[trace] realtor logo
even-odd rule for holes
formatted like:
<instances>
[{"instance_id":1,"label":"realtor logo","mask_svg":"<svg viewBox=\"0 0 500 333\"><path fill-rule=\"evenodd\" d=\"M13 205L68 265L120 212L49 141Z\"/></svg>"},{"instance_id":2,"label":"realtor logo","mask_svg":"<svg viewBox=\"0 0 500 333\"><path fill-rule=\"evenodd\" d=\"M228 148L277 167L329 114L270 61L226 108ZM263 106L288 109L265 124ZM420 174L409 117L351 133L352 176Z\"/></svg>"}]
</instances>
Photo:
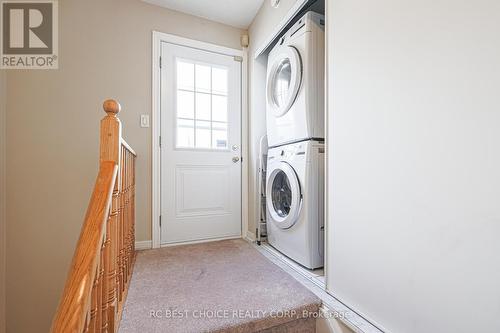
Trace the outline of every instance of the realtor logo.
<instances>
[{"instance_id":1,"label":"realtor logo","mask_svg":"<svg viewBox=\"0 0 500 333\"><path fill-rule=\"evenodd\" d=\"M0 68L7 69L58 69L58 47L57 20L58 16L57 9L57 1L13 1L1 0L1 17L2 21L1 28L1 59Z\"/></svg>"}]
</instances>

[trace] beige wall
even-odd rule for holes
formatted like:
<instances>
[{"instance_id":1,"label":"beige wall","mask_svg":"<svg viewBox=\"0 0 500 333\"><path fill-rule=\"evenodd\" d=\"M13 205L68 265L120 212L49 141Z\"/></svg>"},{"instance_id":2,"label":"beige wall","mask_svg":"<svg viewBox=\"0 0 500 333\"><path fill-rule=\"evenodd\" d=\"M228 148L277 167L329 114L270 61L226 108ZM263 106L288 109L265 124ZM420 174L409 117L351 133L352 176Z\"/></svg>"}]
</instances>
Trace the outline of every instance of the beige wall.
<instances>
[{"instance_id":1,"label":"beige wall","mask_svg":"<svg viewBox=\"0 0 500 333\"><path fill-rule=\"evenodd\" d=\"M6 238L6 230L5 199L5 138L6 129L5 125L6 103L6 70L0 70L0 333L5 333L5 270L6 250L5 246Z\"/></svg>"},{"instance_id":2,"label":"beige wall","mask_svg":"<svg viewBox=\"0 0 500 333\"><path fill-rule=\"evenodd\" d=\"M238 49L241 30L213 22L146 4L138 0L65 0L59 2L60 69L48 71L10 71L7 78L7 136L9 144L7 148L7 216L9 235L7 243L7 304L8 332L47 332L61 292L97 171L99 121L104 115L100 105L105 98L113 97L121 102L124 111L120 114L126 139L138 153L137 176L137 241L151 240L151 134L150 129L139 128L139 114L151 114L151 31L156 30Z\"/></svg>"},{"instance_id":3,"label":"beige wall","mask_svg":"<svg viewBox=\"0 0 500 333\"><path fill-rule=\"evenodd\" d=\"M251 37L250 51L252 52L252 57L257 48L261 47L264 41L266 41L274 31L281 21L285 18L287 13L293 6L296 2L302 2L302 0L281 0L278 8L273 8L270 1L264 1L258 13L249 28L249 34Z\"/></svg>"},{"instance_id":4,"label":"beige wall","mask_svg":"<svg viewBox=\"0 0 500 333\"><path fill-rule=\"evenodd\" d=\"M328 287L343 302L389 332L500 332L500 243L498 239L500 232L500 109L499 104L500 70L498 34L500 30L500 2L493 0L460 1L338 0L330 2L328 21L334 26L329 37L329 157L329 245L327 269Z\"/></svg>"},{"instance_id":5,"label":"beige wall","mask_svg":"<svg viewBox=\"0 0 500 333\"><path fill-rule=\"evenodd\" d=\"M248 84L249 90L249 191L249 223L248 230L253 236L259 219L258 212L257 192L258 190L256 177L257 173L257 165L259 150L259 141L260 137L266 134L265 103L265 82L267 62L267 56L262 56L255 60L255 52L267 39L279 23L283 20L287 13L298 0L282 0L278 8L272 8L269 0L264 2L257 15L249 28L250 43L249 48L249 80Z\"/></svg>"}]
</instances>

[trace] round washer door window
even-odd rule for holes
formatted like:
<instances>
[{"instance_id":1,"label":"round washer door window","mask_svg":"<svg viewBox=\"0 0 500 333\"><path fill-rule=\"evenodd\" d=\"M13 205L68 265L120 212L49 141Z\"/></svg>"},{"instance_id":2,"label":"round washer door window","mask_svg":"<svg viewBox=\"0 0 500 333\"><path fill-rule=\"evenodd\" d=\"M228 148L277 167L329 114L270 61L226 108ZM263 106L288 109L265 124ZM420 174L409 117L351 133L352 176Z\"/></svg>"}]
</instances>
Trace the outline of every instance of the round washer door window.
<instances>
[{"instance_id":1,"label":"round washer door window","mask_svg":"<svg viewBox=\"0 0 500 333\"><path fill-rule=\"evenodd\" d=\"M277 118L285 114L290 108L295 100L300 87L302 71L300 56L297 50L293 47L290 46L283 49L276 57L267 78L267 98L268 104Z\"/></svg>"},{"instance_id":2,"label":"round washer door window","mask_svg":"<svg viewBox=\"0 0 500 333\"><path fill-rule=\"evenodd\" d=\"M292 192L290 187L290 183L284 171L279 170L276 175L272 184L271 192L273 207L278 216L283 218L289 215L292 202Z\"/></svg>"},{"instance_id":3,"label":"round washer door window","mask_svg":"<svg viewBox=\"0 0 500 333\"><path fill-rule=\"evenodd\" d=\"M301 202L301 195L299 182L293 168L288 164L282 161L277 168L273 170L268 180L267 187L267 205L273 221L277 226L284 229L289 228L294 225L300 212Z\"/></svg>"}]
</instances>

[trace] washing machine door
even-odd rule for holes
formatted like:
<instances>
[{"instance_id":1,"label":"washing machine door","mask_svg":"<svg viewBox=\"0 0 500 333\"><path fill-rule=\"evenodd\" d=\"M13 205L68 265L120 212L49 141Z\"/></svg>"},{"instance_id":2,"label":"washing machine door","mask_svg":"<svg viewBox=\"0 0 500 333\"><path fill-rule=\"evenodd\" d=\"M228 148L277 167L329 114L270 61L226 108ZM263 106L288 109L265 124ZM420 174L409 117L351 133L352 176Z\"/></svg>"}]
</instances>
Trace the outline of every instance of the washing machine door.
<instances>
[{"instance_id":1,"label":"washing machine door","mask_svg":"<svg viewBox=\"0 0 500 333\"><path fill-rule=\"evenodd\" d=\"M279 228L286 229L292 227L298 220L302 202L302 195L299 181L295 172L291 166L285 162L280 162L272 171L268 179L266 193L267 208L271 216L273 221Z\"/></svg>"},{"instance_id":2,"label":"washing machine door","mask_svg":"<svg viewBox=\"0 0 500 333\"><path fill-rule=\"evenodd\" d=\"M281 51L276 55L270 69L268 70L268 74L266 88L267 91L266 96L268 105L276 117L280 117L287 113L293 104L298 94L302 78L302 65L300 56L298 51L293 46L282 47Z\"/></svg>"}]
</instances>

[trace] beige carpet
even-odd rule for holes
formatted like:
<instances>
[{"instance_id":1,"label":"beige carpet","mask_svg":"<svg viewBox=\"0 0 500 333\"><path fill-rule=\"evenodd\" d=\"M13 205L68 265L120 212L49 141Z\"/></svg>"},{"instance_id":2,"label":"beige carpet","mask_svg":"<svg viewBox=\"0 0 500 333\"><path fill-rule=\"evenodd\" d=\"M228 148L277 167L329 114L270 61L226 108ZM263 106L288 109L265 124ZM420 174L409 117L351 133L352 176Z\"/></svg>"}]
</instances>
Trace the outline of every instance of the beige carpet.
<instances>
[{"instance_id":1,"label":"beige carpet","mask_svg":"<svg viewBox=\"0 0 500 333\"><path fill-rule=\"evenodd\" d=\"M264 257L248 243L242 240L230 240L199 244L178 246L138 252L132 278L119 329L120 333L153 332L259 332L314 332L314 321L311 315L309 320L303 318L305 313L317 313L321 301L292 277Z\"/></svg>"}]
</instances>

